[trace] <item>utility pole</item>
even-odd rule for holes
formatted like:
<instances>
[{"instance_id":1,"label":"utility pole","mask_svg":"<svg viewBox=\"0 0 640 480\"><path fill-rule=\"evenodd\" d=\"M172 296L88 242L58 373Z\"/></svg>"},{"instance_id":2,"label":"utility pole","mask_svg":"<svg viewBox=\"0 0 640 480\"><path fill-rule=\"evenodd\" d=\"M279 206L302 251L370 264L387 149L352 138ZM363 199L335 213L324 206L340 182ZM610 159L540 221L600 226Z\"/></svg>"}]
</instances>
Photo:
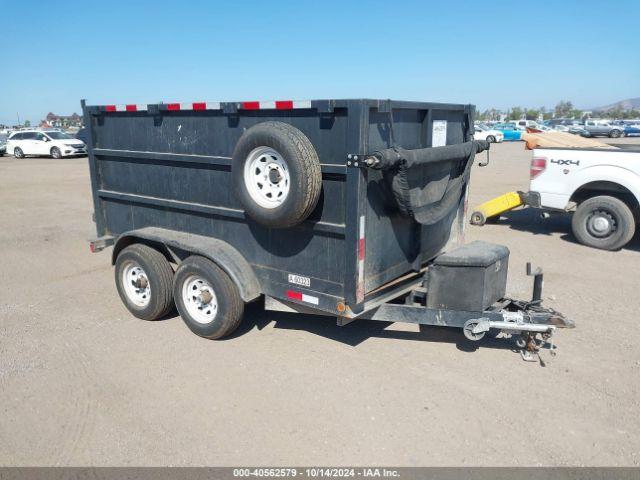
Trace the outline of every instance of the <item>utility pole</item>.
<instances>
[{"instance_id":1,"label":"utility pole","mask_svg":"<svg viewBox=\"0 0 640 480\"><path fill-rule=\"evenodd\" d=\"M19 114L20 113L16 112L18 122L18 126L20 126L20 119Z\"/></svg>"}]
</instances>

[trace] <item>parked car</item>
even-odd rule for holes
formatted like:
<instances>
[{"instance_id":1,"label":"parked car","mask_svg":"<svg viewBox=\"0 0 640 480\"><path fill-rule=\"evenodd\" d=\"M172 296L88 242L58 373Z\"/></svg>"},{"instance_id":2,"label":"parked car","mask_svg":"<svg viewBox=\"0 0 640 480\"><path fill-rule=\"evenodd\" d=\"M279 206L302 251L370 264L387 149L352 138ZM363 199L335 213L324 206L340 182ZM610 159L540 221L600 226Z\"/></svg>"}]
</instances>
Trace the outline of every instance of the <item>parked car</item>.
<instances>
[{"instance_id":1,"label":"parked car","mask_svg":"<svg viewBox=\"0 0 640 480\"><path fill-rule=\"evenodd\" d=\"M493 129L489 129L488 127L480 125L475 125L475 132L473 136L475 140L485 140L491 143L501 143L504 139L504 135L501 131Z\"/></svg>"},{"instance_id":2,"label":"parked car","mask_svg":"<svg viewBox=\"0 0 640 480\"><path fill-rule=\"evenodd\" d=\"M544 123L551 127L555 127L557 125L564 125L568 124L565 122L569 122L573 120L570 119L560 118L553 118L546 121Z\"/></svg>"},{"instance_id":3,"label":"parked car","mask_svg":"<svg viewBox=\"0 0 640 480\"><path fill-rule=\"evenodd\" d=\"M3 156L6 152L6 146L7 136L4 135L0 135L0 156Z\"/></svg>"},{"instance_id":4,"label":"parked car","mask_svg":"<svg viewBox=\"0 0 640 480\"><path fill-rule=\"evenodd\" d=\"M516 120L508 122L509 124L513 124L517 129L522 131L526 131L527 127L532 128L539 128L538 124L536 121L530 120Z\"/></svg>"},{"instance_id":5,"label":"parked car","mask_svg":"<svg viewBox=\"0 0 640 480\"><path fill-rule=\"evenodd\" d=\"M608 121L592 119L585 120L584 129L586 131L580 134L586 137L605 136L612 138L618 138L622 136L624 131L623 127L616 125L614 125Z\"/></svg>"},{"instance_id":6,"label":"parked car","mask_svg":"<svg viewBox=\"0 0 640 480\"><path fill-rule=\"evenodd\" d=\"M542 124L538 124L535 126L531 126L526 128L527 133L536 133L553 132L556 130L548 126Z\"/></svg>"},{"instance_id":7,"label":"parked car","mask_svg":"<svg viewBox=\"0 0 640 480\"><path fill-rule=\"evenodd\" d=\"M81 140L83 143L88 144L88 130L85 128L80 128L77 133L76 131L75 138Z\"/></svg>"},{"instance_id":8,"label":"parked car","mask_svg":"<svg viewBox=\"0 0 640 480\"><path fill-rule=\"evenodd\" d=\"M569 132L570 128L568 126L560 124L557 124L553 126L553 130L561 132Z\"/></svg>"},{"instance_id":9,"label":"parked car","mask_svg":"<svg viewBox=\"0 0 640 480\"><path fill-rule=\"evenodd\" d=\"M34 155L51 156L54 158L61 158L65 156L82 155L86 155L87 152L85 143L63 132L48 130L41 131L37 130L26 130L12 133L7 142L6 151L18 158L23 158L27 155Z\"/></svg>"},{"instance_id":10,"label":"parked car","mask_svg":"<svg viewBox=\"0 0 640 480\"><path fill-rule=\"evenodd\" d=\"M583 135L587 132L584 128L584 125L580 124L569 125L569 133L586 136L587 135Z\"/></svg>"},{"instance_id":11,"label":"parked car","mask_svg":"<svg viewBox=\"0 0 640 480\"><path fill-rule=\"evenodd\" d=\"M503 133L504 139L506 141L520 141L522 132L514 124L508 123L500 123L493 126L493 129L497 130Z\"/></svg>"},{"instance_id":12,"label":"parked car","mask_svg":"<svg viewBox=\"0 0 640 480\"><path fill-rule=\"evenodd\" d=\"M530 166L530 192L508 192L476 207L469 221L475 225L483 225L490 218L497 218L501 214L524 205L550 212L569 212L573 214L571 225L575 238L584 245L605 250L620 250L631 240L640 224L640 149L600 149L595 153L592 148L537 147L533 148L533 156Z\"/></svg>"},{"instance_id":13,"label":"parked car","mask_svg":"<svg viewBox=\"0 0 640 480\"><path fill-rule=\"evenodd\" d=\"M577 240L584 245L607 250L616 250L625 246L632 238L636 230L636 219L640 219L640 150L599 150L597 154L589 149L571 148L567 149L553 148L534 148L531 166L531 178L530 193L540 197L536 203L538 207L553 211L574 211L572 221L572 229Z\"/></svg>"},{"instance_id":14,"label":"parked car","mask_svg":"<svg viewBox=\"0 0 640 480\"><path fill-rule=\"evenodd\" d=\"M623 130L623 136L633 136L640 135L640 124L633 124L631 125L626 125Z\"/></svg>"},{"instance_id":15,"label":"parked car","mask_svg":"<svg viewBox=\"0 0 640 480\"><path fill-rule=\"evenodd\" d=\"M584 123L578 119L573 119L556 118L545 121L545 124L551 128L555 128L557 126L564 126L568 128L578 125L582 125Z\"/></svg>"}]
</instances>

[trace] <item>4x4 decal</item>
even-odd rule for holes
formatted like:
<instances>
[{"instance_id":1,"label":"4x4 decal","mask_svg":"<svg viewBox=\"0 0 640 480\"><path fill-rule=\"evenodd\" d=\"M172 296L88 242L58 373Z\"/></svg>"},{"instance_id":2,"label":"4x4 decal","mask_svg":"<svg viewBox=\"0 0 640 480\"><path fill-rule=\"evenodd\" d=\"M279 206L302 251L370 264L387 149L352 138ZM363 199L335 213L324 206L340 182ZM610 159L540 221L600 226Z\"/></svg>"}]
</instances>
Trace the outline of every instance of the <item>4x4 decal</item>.
<instances>
[{"instance_id":1,"label":"4x4 decal","mask_svg":"<svg viewBox=\"0 0 640 480\"><path fill-rule=\"evenodd\" d=\"M553 159L549 161L552 163L554 163L560 165L574 165L579 166L580 162L579 160L563 160L565 159L553 160Z\"/></svg>"}]
</instances>

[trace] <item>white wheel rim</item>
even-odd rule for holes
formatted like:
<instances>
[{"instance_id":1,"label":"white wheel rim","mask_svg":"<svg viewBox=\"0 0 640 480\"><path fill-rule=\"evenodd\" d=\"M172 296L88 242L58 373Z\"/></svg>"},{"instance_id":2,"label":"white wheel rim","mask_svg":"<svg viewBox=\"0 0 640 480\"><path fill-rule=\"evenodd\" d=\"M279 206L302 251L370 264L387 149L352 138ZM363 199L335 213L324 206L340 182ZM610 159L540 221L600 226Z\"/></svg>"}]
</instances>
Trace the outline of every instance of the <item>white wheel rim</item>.
<instances>
[{"instance_id":1,"label":"white wheel rim","mask_svg":"<svg viewBox=\"0 0 640 480\"><path fill-rule=\"evenodd\" d=\"M245 185L251 197L259 206L269 209L277 208L285 201L289 193L290 187L290 173L287 165L282 156L276 151L269 147L258 147L250 152L244 167L244 179Z\"/></svg>"},{"instance_id":2,"label":"white wheel rim","mask_svg":"<svg viewBox=\"0 0 640 480\"><path fill-rule=\"evenodd\" d=\"M190 316L197 322L201 324L209 324L215 319L218 309L217 297L213 288L208 281L201 277L196 275L192 275L185 280L182 287L182 299L186 309Z\"/></svg>"},{"instance_id":3,"label":"white wheel rim","mask_svg":"<svg viewBox=\"0 0 640 480\"><path fill-rule=\"evenodd\" d=\"M131 302L140 307L145 307L149 304L151 297L151 291L149 281L146 273L138 263L131 261L124 266L122 273L122 283L125 293Z\"/></svg>"}]
</instances>

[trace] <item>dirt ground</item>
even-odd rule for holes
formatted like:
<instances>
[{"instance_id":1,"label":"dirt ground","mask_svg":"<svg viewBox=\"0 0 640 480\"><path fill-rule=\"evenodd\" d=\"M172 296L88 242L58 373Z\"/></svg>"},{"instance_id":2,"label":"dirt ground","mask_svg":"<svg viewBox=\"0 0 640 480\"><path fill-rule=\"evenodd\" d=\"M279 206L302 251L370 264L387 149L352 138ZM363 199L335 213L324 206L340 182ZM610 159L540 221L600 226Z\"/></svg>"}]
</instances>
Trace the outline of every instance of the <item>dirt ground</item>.
<instances>
[{"instance_id":1,"label":"dirt ground","mask_svg":"<svg viewBox=\"0 0 640 480\"><path fill-rule=\"evenodd\" d=\"M250 305L240 332L226 341L206 341L192 334L178 317L156 322L137 321L120 303L114 285L109 251L90 255L86 239L94 233L87 159L12 158L0 157L0 393L0 465L385 465L408 466L445 465L640 465L640 331L638 327L640 238L620 252L597 251L574 243L567 215L542 220L532 211L516 211L496 225L467 228L467 238L504 243L511 249L509 295L529 297L532 280L524 275L526 260L545 268L544 302L574 318L578 328L557 334L558 354L554 359L545 352L546 367L522 361L509 342L492 340L470 345L458 330L357 322L341 328L330 318L264 312L259 304ZM470 206L509 190L527 188L529 154L520 142L493 146L490 166L474 169Z\"/></svg>"}]
</instances>

